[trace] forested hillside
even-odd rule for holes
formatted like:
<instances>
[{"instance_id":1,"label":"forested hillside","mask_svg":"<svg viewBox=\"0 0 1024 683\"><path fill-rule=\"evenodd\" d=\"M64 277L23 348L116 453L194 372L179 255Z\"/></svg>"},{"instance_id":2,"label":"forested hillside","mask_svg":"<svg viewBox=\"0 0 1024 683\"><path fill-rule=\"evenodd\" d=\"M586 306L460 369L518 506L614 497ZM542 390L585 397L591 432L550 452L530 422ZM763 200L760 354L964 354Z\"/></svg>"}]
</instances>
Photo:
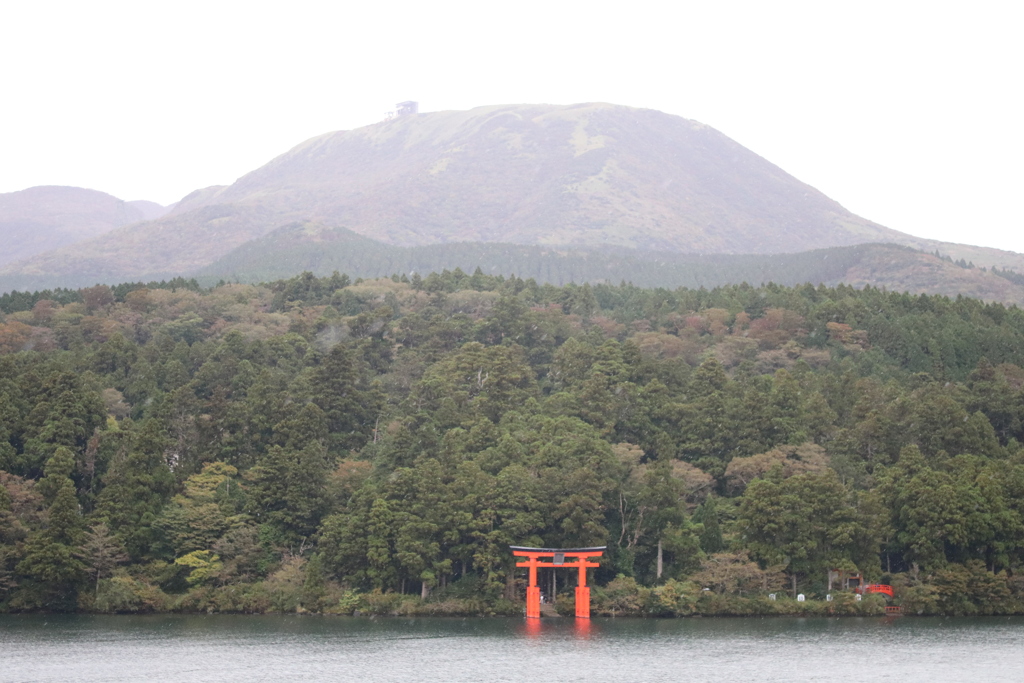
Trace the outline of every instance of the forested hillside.
<instances>
[{"instance_id":1,"label":"forested hillside","mask_svg":"<svg viewBox=\"0 0 1024 683\"><path fill-rule=\"evenodd\" d=\"M264 286L232 284L206 290L189 281L6 295L0 299L0 601L5 610L454 613L517 613L523 589L507 545L610 546L595 579L594 613L667 615L881 610L880 598L796 603L791 592L824 599L830 568L895 585L897 602L912 613L1024 613L1024 449L1024 311L978 300L886 293L873 288L752 286L668 290L606 285L558 287L457 271L368 281L306 275ZM560 607L571 601L571 587L558 584Z\"/></svg>"},{"instance_id":2,"label":"forested hillside","mask_svg":"<svg viewBox=\"0 0 1024 683\"><path fill-rule=\"evenodd\" d=\"M190 273L206 285L221 281L255 283L287 278L306 270L322 277L338 270L354 277L376 278L396 273L427 273L460 268L470 271L479 267L486 275L511 275L555 285L626 281L642 287L714 287L739 283L814 284L872 286L915 293L961 295L1010 304L1024 305L1024 277L1012 271L990 270L962 260L955 262L947 255L925 253L894 244L865 244L786 254L680 254L652 251L547 247L502 243L460 242L412 247L389 245L340 228L331 229L314 223L293 223L243 245L217 261ZM0 290L10 281L0 276Z\"/></svg>"}]
</instances>

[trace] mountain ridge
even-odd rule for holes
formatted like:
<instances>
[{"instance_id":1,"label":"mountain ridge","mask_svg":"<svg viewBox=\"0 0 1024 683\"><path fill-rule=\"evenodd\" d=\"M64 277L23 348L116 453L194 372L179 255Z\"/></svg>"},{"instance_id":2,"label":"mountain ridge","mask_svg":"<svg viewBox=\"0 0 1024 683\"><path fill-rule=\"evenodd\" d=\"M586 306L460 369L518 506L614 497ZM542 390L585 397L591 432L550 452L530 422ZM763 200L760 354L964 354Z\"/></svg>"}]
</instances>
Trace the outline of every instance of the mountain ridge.
<instances>
[{"instance_id":1,"label":"mountain ridge","mask_svg":"<svg viewBox=\"0 0 1024 683\"><path fill-rule=\"evenodd\" d=\"M605 248L677 253L781 254L878 242L900 244L987 266L1024 272L1024 255L916 238L864 219L708 125L656 111L599 103L573 105L496 105L471 109L404 116L349 131L337 131L310 138L226 186L213 186L193 191L157 220L119 227L93 239L0 267L0 283L7 287L46 282L48 276L68 282L157 279L201 271L246 244L292 223L316 223L398 246L474 242L580 248Z\"/></svg>"}]
</instances>

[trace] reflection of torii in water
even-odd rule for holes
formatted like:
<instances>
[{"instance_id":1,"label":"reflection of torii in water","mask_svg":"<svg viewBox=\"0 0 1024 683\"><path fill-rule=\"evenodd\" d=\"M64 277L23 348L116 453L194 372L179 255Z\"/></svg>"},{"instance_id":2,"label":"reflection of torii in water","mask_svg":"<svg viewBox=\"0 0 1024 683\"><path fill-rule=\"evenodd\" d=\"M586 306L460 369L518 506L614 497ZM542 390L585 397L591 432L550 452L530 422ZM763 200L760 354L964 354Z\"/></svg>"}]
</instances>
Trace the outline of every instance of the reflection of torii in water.
<instances>
[{"instance_id":1,"label":"reflection of torii in water","mask_svg":"<svg viewBox=\"0 0 1024 683\"><path fill-rule=\"evenodd\" d=\"M575 591L576 617L590 619L590 590L586 582L586 568L595 568L601 566L596 562L587 561L588 559L601 557L607 546L580 548L539 548L510 546L514 556L527 558L526 562L519 562L515 566L529 568L529 581L526 598L526 617L531 618L540 618L540 589L537 583L537 568L578 568L578 584ZM539 562L540 557L552 557L550 562ZM566 558L576 558L576 562L568 564L565 562ZM555 595L551 595L551 601L554 602Z\"/></svg>"}]
</instances>

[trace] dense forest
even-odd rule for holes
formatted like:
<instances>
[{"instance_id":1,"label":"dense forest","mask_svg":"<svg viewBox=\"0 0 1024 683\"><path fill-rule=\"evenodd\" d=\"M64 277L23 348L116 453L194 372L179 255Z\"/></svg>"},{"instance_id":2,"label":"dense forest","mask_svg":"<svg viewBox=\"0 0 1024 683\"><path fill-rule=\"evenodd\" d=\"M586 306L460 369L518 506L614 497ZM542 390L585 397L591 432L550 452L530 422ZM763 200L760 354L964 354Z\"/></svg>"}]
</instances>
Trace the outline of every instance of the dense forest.
<instances>
[{"instance_id":1,"label":"dense forest","mask_svg":"<svg viewBox=\"0 0 1024 683\"><path fill-rule=\"evenodd\" d=\"M0 609L8 611L302 611L336 613L521 614L524 574L514 568L508 545L609 547L593 577L595 614L877 613L884 608L880 595L862 601L828 583L830 569L889 584L907 613L1024 613L1024 348L1024 311L972 299L919 296L848 287L727 286L714 289L643 289L629 285L559 286L459 271L365 281L308 274L264 285L228 284L205 290L192 280L0 296ZM571 610L572 584L568 572L541 577L562 609Z\"/></svg>"},{"instance_id":2,"label":"dense forest","mask_svg":"<svg viewBox=\"0 0 1024 683\"><path fill-rule=\"evenodd\" d=\"M867 244L819 249L797 253L751 254L696 253L686 254L610 248L574 248L482 242L454 242L408 247L386 244L341 228L330 228L314 223L292 223L246 243L215 262L191 273L201 283L209 286L220 281L255 283L284 279L306 270L323 277L337 270L353 277L376 278L398 273L426 273L478 268L490 276L516 274L521 278L557 285L627 281L645 288L670 287L711 288L743 283L773 283L794 286L806 283L870 285L898 291L955 296L959 295L1024 306L1024 276L1007 269L977 267L971 262L938 253L929 254L896 244ZM11 288L18 279L0 277L0 292Z\"/></svg>"},{"instance_id":3,"label":"dense forest","mask_svg":"<svg viewBox=\"0 0 1024 683\"><path fill-rule=\"evenodd\" d=\"M687 254L617 249L549 247L485 242L455 242L407 247L387 244L341 228L329 228L311 223L295 223L280 227L267 235L244 244L217 261L194 272L197 279L208 285L222 279L233 282L254 283L286 278L306 270L322 276L337 271L366 278L384 277L396 273L426 273L478 268L490 275L516 273L519 277L557 285L627 280L641 287L675 286L712 287L743 282L793 284L808 282L839 282L853 266L878 258L907 259L918 253L906 246L870 244L829 248L791 254Z\"/></svg>"}]
</instances>

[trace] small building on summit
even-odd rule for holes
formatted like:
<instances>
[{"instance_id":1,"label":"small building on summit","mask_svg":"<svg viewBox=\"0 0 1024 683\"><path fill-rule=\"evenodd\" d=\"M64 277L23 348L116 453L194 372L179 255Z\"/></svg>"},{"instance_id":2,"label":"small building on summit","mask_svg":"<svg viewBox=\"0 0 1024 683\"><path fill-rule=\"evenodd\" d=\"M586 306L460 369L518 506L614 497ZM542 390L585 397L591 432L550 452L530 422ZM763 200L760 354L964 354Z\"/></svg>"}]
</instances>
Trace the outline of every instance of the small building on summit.
<instances>
[{"instance_id":1,"label":"small building on summit","mask_svg":"<svg viewBox=\"0 0 1024 683\"><path fill-rule=\"evenodd\" d=\"M418 102L414 101L405 101L396 104L396 110L395 115L398 117L409 115L414 115L418 113Z\"/></svg>"}]
</instances>

